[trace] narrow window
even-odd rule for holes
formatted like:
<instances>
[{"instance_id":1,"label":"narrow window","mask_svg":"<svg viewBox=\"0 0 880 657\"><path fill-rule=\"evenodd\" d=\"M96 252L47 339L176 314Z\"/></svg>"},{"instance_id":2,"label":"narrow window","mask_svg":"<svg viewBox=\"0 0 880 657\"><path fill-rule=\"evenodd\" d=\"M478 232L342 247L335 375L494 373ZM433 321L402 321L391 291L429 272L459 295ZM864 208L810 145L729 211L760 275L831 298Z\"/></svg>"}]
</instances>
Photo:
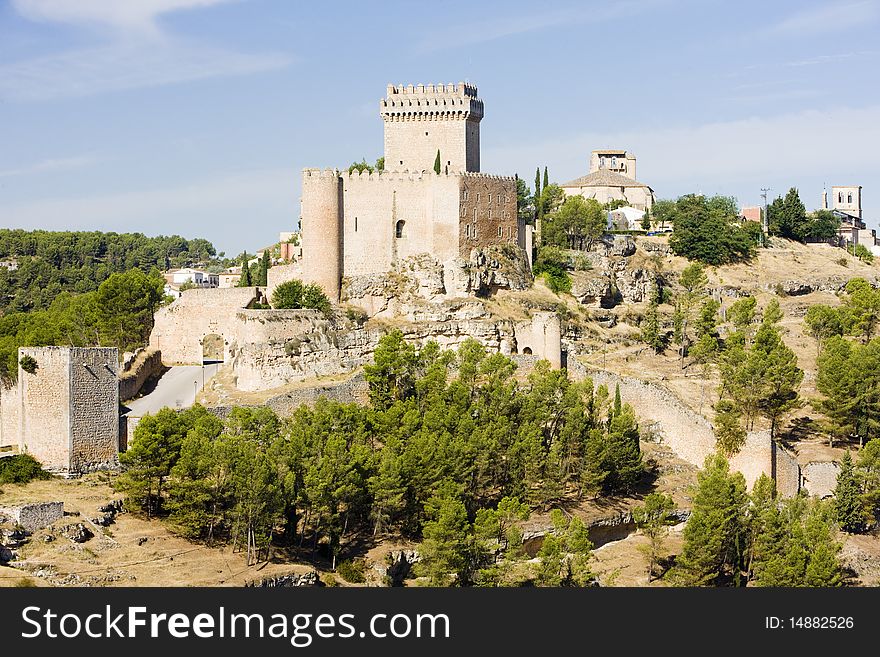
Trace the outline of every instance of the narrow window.
<instances>
[{"instance_id":1,"label":"narrow window","mask_svg":"<svg viewBox=\"0 0 880 657\"><path fill-rule=\"evenodd\" d=\"M843 197L842 192L839 192L838 197L838 202L841 203L843 202Z\"/></svg>"},{"instance_id":2,"label":"narrow window","mask_svg":"<svg viewBox=\"0 0 880 657\"><path fill-rule=\"evenodd\" d=\"M504 227L500 226L498 228L498 236L501 237L503 236L503 228Z\"/></svg>"},{"instance_id":3,"label":"narrow window","mask_svg":"<svg viewBox=\"0 0 880 657\"><path fill-rule=\"evenodd\" d=\"M851 204L853 202L852 199L853 198L851 193L849 193L847 202Z\"/></svg>"},{"instance_id":4,"label":"narrow window","mask_svg":"<svg viewBox=\"0 0 880 657\"><path fill-rule=\"evenodd\" d=\"M358 228L358 219L356 216L354 219L354 231L357 232Z\"/></svg>"},{"instance_id":5,"label":"narrow window","mask_svg":"<svg viewBox=\"0 0 880 657\"><path fill-rule=\"evenodd\" d=\"M395 234L396 238L404 238L404 233L405 221L400 219L396 224L395 230Z\"/></svg>"},{"instance_id":6,"label":"narrow window","mask_svg":"<svg viewBox=\"0 0 880 657\"><path fill-rule=\"evenodd\" d=\"M487 218L490 219L492 218L491 211L492 213L491 207L489 207L488 210Z\"/></svg>"}]
</instances>

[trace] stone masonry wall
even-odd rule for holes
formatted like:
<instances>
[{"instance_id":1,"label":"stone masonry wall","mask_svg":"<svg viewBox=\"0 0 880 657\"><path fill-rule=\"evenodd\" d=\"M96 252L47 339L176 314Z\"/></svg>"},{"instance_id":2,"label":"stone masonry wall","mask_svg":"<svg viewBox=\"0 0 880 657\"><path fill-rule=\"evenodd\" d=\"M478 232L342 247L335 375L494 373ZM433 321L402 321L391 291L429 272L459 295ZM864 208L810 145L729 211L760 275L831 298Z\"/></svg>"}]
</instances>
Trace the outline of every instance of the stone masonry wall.
<instances>
[{"instance_id":1,"label":"stone masonry wall","mask_svg":"<svg viewBox=\"0 0 880 657\"><path fill-rule=\"evenodd\" d=\"M671 392L658 385L607 372L590 370L578 362L569 362L569 369L578 379L590 377L596 386L604 384L613 392L615 385L620 384L621 399L633 406L640 417L655 422L659 425L663 440L683 459L699 467L703 466L706 457L715 451L715 438L711 423L707 419L688 408ZM774 466L773 446L767 431L749 432L741 451L730 460L731 469L741 471L750 487L762 472L773 477Z\"/></svg>"},{"instance_id":2,"label":"stone masonry wall","mask_svg":"<svg viewBox=\"0 0 880 657\"><path fill-rule=\"evenodd\" d=\"M140 391L145 382L153 375L158 374L162 369L162 352L148 347L137 354L128 371L120 375L119 382L119 399L123 401L133 399Z\"/></svg>"},{"instance_id":3,"label":"stone masonry wall","mask_svg":"<svg viewBox=\"0 0 880 657\"><path fill-rule=\"evenodd\" d=\"M117 369L118 353L116 348L71 348L70 358L70 471L80 473L118 466L119 426L119 383Z\"/></svg>"},{"instance_id":4,"label":"stone masonry wall","mask_svg":"<svg viewBox=\"0 0 880 657\"><path fill-rule=\"evenodd\" d=\"M838 474L840 470L839 464L835 462L811 462L804 465L802 474L803 482L803 487L811 494L822 498L832 496L836 487Z\"/></svg>"},{"instance_id":5,"label":"stone masonry wall","mask_svg":"<svg viewBox=\"0 0 880 657\"><path fill-rule=\"evenodd\" d=\"M15 446L21 448L19 411L20 405L19 389L17 385L7 387L0 382L0 447Z\"/></svg>"},{"instance_id":6,"label":"stone masonry wall","mask_svg":"<svg viewBox=\"0 0 880 657\"><path fill-rule=\"evenodd\" d=\"M459 249L461 257L468 257L471 249L485 247L493 244L506 243L517 245L519 241L516 186L516 178L475 174L467 174L462 177L459 227L458 231Z\"/></svg>"},{"instance_id":7,"label":"stone masonry wall","mask_svg":"<svg viewBox=\"0 0 880 657\"><path fill-rule=\"evenodd\" d=\"M65 347L42 347L38 348L20 348L19 358L27 354L36 360L37 368L32 375L19 368L18 378L21 396L20 417L20 432L27 452L43 463L47 469L67 471L71 464L70 444L70 426L71 408L70 385L70 349Z\"/></svg>"},{"instance_id":8,"label":"stone masonry wall","mask_svg":"<svg viewBox=\"0 0 880 657\"><path fill-rule=\"evenodd\" d=\"M775 443L773 444L774 470L777 490L780 496L789 497L796 495L801 487L801 469L795 456Z\"/></svg>"},{"instance_id":9,"label":"stone masonry wall","mask_svg":"<svg viewBox=\"0 0 880 657\"><path fill-rule=\"evenodd\" d=\"M206 335L217 334L223 337L228 348L231 337L236 335L237 327L236 313L247 306L261 294L259 288L198 288L185 291L179 299L159 310L154 317L154 327L150 336L150 348L161 351L164 363L201 364L203 355L201 341Z\"/></svg>"},{"instance_id":10,"label":"stone masonry wall","mask_svg":"<svg viewBox=\"0 0 880 657\"><path fill-rule=\"evenodd\" d=\"M49 502L20 505L9 507L0 507L0 515L8 517L15 523L29 532L33 532L48 526L64 517L63 502Z\"/></svg>"}]
</instances>

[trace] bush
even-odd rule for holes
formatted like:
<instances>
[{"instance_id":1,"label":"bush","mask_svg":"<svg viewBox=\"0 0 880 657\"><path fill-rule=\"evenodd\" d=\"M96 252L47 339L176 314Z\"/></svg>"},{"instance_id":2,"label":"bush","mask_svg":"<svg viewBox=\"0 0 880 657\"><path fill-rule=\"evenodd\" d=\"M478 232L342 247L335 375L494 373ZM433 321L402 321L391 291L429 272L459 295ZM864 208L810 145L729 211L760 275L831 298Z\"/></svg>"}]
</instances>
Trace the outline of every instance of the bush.
<instances>
[{"instance_id":1,"label":"bush","mask_svg":"<svg viewBox=\"0 0 880 657\"><path fill-rule=\"evenodd\" d=\"M707 198L701 195L690 195L681 196L676 202L669 218L673 221L674 228L669 241L674 254L711 265L720 265L749 259L753 254L755 244L751 231L744 229L737 221L736 203L734 199L720 196Z\"/></svg>"},{"instance_id":2,"label":"bush","mask_svg":"<svg viewBox=\"0 0 880 657\"><path fill-rule=\"evenodd\" d=\"M41 463L31 456L27 454L20 454L10 457L0 459L0 484L5 483L10 483L21 484L28 483L33 480L42 480L49 479L53 476L43 469Z\"/></svg>"},{"instance_id":3,"label":"bush","mask_svg":"<svg viewBox=\"0 0 880 657\"><path fill-rule=\"evenodd\" d=\"M860 260L869 264L873 263L874 258L874 254L866 247L862 244L856 244L853 250L853 255Z\"/></svg>"},{"instance_id":4,"label":"bush","mask_svg":"<svg viewBox=\"0 0 880 657\"><path fill-rule=\"evenodd\" d=\"M533 270L536 276L543 275L548 286L554 293L570 292L572 282L567 272L568 260L559 248L550 246L541 248L535 262Z\"/></svg>"},{"instance_id":5,"label":"bush","mask_svg":"<svg viewBox=\"0 0 880 657\"><path fill-rule=\"evenodd\" d=\"M366 583L365 568L365 562L361 560L346 560L339 563L336 570L339 575L345 580L350 583Z\"/></svg>"},{"instance_id":6,"label":"bush","mask_svg":"<svg viewBox=\"0 0 880 657\"><path fill-rule=\"evenodd\" d=\"M301 280L291 280L277 286L272 295L272 306L277 309L315 309L327 313L331 308L331 303L319 285L313 284L304 285Z\"/></svg>"},{"instance_id":7,"label":"bush","mask_svg":"<svg viewBox=\"0 0 880 657\"><path fill-rule=\"evenodd\" d=\"M19 363L22 369L26 372L30 374L34 374L37 370L38 366L36 359L29 355L21 356Z\"/></svg>"}]
</instances>

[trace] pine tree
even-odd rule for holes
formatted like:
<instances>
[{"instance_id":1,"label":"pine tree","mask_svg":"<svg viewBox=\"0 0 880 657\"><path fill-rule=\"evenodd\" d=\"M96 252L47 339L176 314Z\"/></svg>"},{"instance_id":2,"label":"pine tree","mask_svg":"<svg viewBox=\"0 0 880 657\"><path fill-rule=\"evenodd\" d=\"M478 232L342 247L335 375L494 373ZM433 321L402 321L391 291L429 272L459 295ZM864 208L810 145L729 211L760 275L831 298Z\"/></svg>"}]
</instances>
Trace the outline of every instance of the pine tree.
<instances>
[{"instance_id":1,"label":"pine tree","mask_svg":"<svg viewBox=\"0 0 880 657\"><path fill-rule=\"evenodd\" d=\"M651 220L650 216L649 211L646 210L641 220L640 225L643 231L650 231L651 227Z\"/></svg>"},{"instance_id":2,"label":"pine tree","mask_svg":"<svg viewBox=\"0 0 880 657\"><path fill-rule=\"evenodd\" d=\"M654 575L654 568L662 549L664 538L668 532L668 528L670 524L670 515L674 508L673 498L665 494L651 493L645 497L643 506L639 506L633 509L632 514L635 524L649 540L649 544L645 547L644 552L648 560L648 581L650 582Z\"/></svg>"},{"instance_id":3,"label":"pine tree","mask_svg":"<svg viewBox=\"0 0 880 657\"><path fill-rule=\"evenodd\" d=\"M716 447L729 458L739 452L745 442L746 432L741 423L742 414L731 400L719 400L715 407L716 414L715 416L714 431L716 438Z\"/></svg>"},{"instance_id":4,"label":"pine tree","mask_svg":"<svg viewBox=\"0 0 880 657\"><path fill-rule=\"evenodd\" d=\"M665 345L665 340L661 334L658 307L656 299L652 299L646 311L642 327L641 339L657 353L662 352Z\"/></svg>"},{"instance_id":5,"label":"pine tree","mask_svg":"<svg viewBox=\"0 0 880 657\"><path fill-rule=\"evenodd\" d=\"M720 454L707 456L703 470L698 473L692 512L683 533L684 546L677 562L676 575L679 582L686 586L700 586L726 583L737 580L742 564L745 536L745 512L746 504L745 481L741 473L730 473L728 461Z\"/></svg>"},{"instance_id":6,"label":"pine tree","mask_svg":"<svg viewBox=\"0 0 880 657\"><path fill-rule=\"evenodd\" d=\"M856 480L851 454L847 449L841 461L835 491L835 503L834 501L836 519L842 530L849 533L858 533L863 530L864 520L864 515L859 486Z\"/></svg>"},{"instance_id":7,"label":"pine tree","mask_svg":"<svg viewBox=\"0 0 880 657\"><path fill-rule=\"evenodd\" d=\"M441 162L440 151L438 148L436 155L433 167L435 173L440 175L441 169Z\"/></svg>"}]
</instances>

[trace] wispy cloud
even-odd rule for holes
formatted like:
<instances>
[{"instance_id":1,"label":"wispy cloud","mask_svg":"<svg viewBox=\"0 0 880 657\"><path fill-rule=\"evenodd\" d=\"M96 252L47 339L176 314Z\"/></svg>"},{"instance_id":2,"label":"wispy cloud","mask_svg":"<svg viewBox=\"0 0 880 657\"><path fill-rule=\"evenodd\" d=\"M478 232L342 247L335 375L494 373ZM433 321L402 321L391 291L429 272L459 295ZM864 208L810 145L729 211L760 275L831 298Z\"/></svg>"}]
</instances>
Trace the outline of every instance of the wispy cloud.
<instances>
[{"instance_id":1,"label":"wispy cloud","mask_svg":"<svg viewBox=\"0 0 880 657\"><path fill-rule=\"evenodd\" d=\"M876 21L880 14L880 4L875 0L862 0L858 2L844 2L826 3L793 14L761 31L764 36L795 36L799 37L840 32L867 25Z\"/></svg>"},{"instance_id":2,"label":"wispy cloud","mask_svg":"<svg viewBox=\"0 0 880 657\"><path fill-rule=\"evenodd\" d=\"M876 51L860 51L856 52L849 52L825 55L820 55L799 60L784 62L780 66L787 67L800 67L829 64L856 58L874 56L879 53Z\"/></svg>"},{"instance_id":3,"label":"wispy cloud","mask_svg":"<svg viewBox=\"0 0 880 657\"><path fill-rule=\"evenodd\" d=\"M258 73L287 67L296 59L287 53L243 53L172 35L162 30L157 20L164 14L185 9L196 9L238 0L130 0L109 2L103 0L13 0L14 7L25 17L31 20L97 26L102 41L94 46L0 64L0 99L16 101L39 101L83 96L226 76Z\"/></svg>"},{"instance_id":4,"label":"wispy cloud","mask_svg":"<svg viewBox=\"0 0 880 657\"><path fill-rule=\"evenodd\" d=\"M93 164L98 161L96 157L88 155L72 157L48 159L38 162L20 167L19 168L0 170L0 178L4 178L27 175L37 174L60 171L65 171L82 168Z\"/></svg>"},{"instance_id":5,"label":"wispy cloud","mask_svg":"<svg viewBox=\"0 0 880 657\"><path fill-rule=\"evenodd\" d=\"M153 33L158 31L157 20L161 15L182 10L202 8L235 0L31 0L12 0L12 4L19 13L30 20L56 22L83 25L105 25L117 29Z\"/></svg>"},{"instance_id":6,"label":"wispy cloud","mask_svg":"<svg viewBox=\"0 0 880 657\"><path fill-rule=\"evenodd\" d=\"M0 99L22 101L36 101L85 96L123 90L157 86L216 77L247 74L283 68L292 63L293 57L281 54L255 54L237 53L211 47L169 41L158 47L146 47L136 44L117 43L86 49L81 49L0 66Z\"/></svg>"},{"instance_id":7,"label":"wispy cloud","mask_svg":"<svg viewBox=\"0 0 880 657\"><path fill-rule=\"evenodd\" d=\"M416 51L423 53L477 44L563 25L597 23L624 18L653 10L662 4L668 4L668 0L625 0L600 6L581 6L558 10L545 9L538 13L496 18L489 21L476 21L439 30L425 31L430 35L416 43Z\"/></svg>"}]
</instances>

